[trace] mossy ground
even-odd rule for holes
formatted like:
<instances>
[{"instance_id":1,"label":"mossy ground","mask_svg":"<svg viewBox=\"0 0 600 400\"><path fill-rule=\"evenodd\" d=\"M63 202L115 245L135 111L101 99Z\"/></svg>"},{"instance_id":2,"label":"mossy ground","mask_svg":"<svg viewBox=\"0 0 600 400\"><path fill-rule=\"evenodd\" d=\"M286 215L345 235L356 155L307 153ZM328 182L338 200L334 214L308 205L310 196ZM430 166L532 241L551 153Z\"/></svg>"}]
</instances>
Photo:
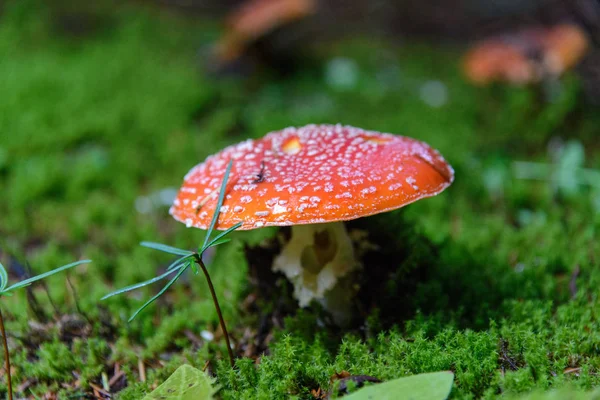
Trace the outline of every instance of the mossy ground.
<instances>
[{"instance_id":1,"label":"mossy ground","mask_svg":"<svg viewBox=\"0 0 600 400\"><path fill-rule=\"evenodd\" d=\"M92 31L69 33L55 11L36 1L19 1L3 7L0 26L0 203L0 258L11 270L13 279L20 279L28 264L36 274L85 256L94 263L48 281L47 292L42 285L2 301L19 395L34 397L56 391L62 398L82 396L112 377L116 364L125 374L111 386L124 399L140 398L184 361L202 368L208 360L225 399L311 397L310 390L328 386L330 376L342 370L387 379L420 372L452 370L456 376L453 399L486 398L567 387L588 391L600 384L600 192L583 184L567 190L551 180L531 181L516 178L512 162L522 160L552 163L557 142L570 140L585 147L585 168L600 168L600 115L583 102L576 77L566 76L551 101L542 88L473 88L459 75L459 49L414 45L398 49L390 45L357 40L313 50L316 60L283 79L216 79L203 73L199 52L217 36L214 23L185 19L148 9L124 7L95 17ZM189 168L225 145L287 126L322 122L341 123L416 137L437 147L456 168L456 182L443 194L384 216L358 222L387 254L403 256L388 262L393 277L381 295L372 295L370 314L360 328L344 331L323 329L317 310L309 309L288 316L259 362L242 357L233 371L223 359L223 340L205 343L199 332L217 330L216 317L203 279L191 275L130 324L126 319L157 287L102 302L98 299L115 288L150 278L166 265L168 257L140 247L139 241L150 240L190 249L200 244L204 234L171 220L164 205L139 213L135 200L178 185ZM225 315L236 341L257 328L257 319L239 309L249 289L245 247L275 235L274 229L234 234L233 242L219 247L210 267ZM327 81L327 61L342 55L352 60L356 80L351 84ZM448 103L434 109L420 98L419 91L428 80L444 82ZM145 364L146 381L141 382L139 360Z\"/></svg>"}]
</instances>

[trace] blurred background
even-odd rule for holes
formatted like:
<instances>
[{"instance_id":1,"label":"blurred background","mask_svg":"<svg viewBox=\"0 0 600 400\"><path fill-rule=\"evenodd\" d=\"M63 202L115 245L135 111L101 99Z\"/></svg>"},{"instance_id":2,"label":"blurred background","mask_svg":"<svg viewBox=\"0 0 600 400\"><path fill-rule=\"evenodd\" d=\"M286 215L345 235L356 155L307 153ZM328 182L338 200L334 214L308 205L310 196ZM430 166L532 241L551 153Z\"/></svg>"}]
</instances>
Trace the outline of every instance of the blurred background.
<instances>
[{"instance_id":1,"label":"blurred background","mask_svg":"<svg viewBox=\"0 0 600 400\"><path fill-rule=\"evenodd\" d=\"M75 37L88 36L107 29L117 9L135 5L153 8L155 12L175 14L186 18L195 25L210 24L216 29L214 40L198 37L199 67L212 73L229 73L247 75L265 67L271 68L271 73L284 74L314 59L315 51L350 38L368 38L382 40L395 47L414 42L426 42L439 46L455 46L464 50L480 45L485 39L513 50L488 49L487 54L473 54L474 61L466 60L463 72L471 80L480 83L511 80L523 84L548 80L574 68L582 80L584 93L591 102L598 102L599 79L600 3L596 0L449 0L399 1L287 0L223 1L167 0L119 2L103 1L87 4L53 0L44 5L50 12L57 32ZM491 64L523 63L538 71L525 73L533 76L519 79L507 72L508 66L491 67ZM555 52L563 65L554 72L547 71L550 50ZM571 31L555 32L567 26Z\"/></svg>"}]
</instances>

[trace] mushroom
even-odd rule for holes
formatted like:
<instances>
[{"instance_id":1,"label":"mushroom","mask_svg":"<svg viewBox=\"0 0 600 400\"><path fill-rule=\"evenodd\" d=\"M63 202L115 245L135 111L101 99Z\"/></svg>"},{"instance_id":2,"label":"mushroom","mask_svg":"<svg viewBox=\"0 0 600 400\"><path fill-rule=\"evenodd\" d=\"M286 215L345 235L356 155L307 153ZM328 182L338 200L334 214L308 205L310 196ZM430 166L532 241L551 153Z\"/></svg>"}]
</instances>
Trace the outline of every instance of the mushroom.
<instances>
[{"instance_id":1,"label":"mushroom","mask_svg":"<svg viewBox=\"0 0 600 400\"><path fill-rule=\"evenodd\" d=\"M505 81L513 84L520 85L538 80L538 73L535 66L520 49L516 48L510 44L494 40L489 40L478 45L468 52L464 59L463 68L465 74L470 81L478 85L486 85L494 81Z\"/></svg>"},{"instance_id":2,"label":"mushroom","mask_svg":"<svg viewBox=\"0 0 600 400\"><path fill-rule=\"evenodd\" d=\"M559 25L548 31L544 41L544 46L545 50L543 62L545 68L550 75L558 76L577 65L585 55L589 47L589 40L587 35L582 29L575 25Z\"/></svg>"},{"instance_id":3,"label":"mushroom","mask_svg":"<svg viewBox=\"0 0 600 400\"><path fill-rule=\"evenodd\" d=\"M251 43L280 27L301 19L314 13L316 8L315 0L249 0L244 3L228 16L226 23L226 30L224 34L216 44L215 53L218 63L226 64L240 57Z\"/></svg>"},{"instance_id":4,"label":"mushroom","mask_svg":"<svg viewBox=\"0 0 600 400\"><path fill-rule=\"evenodd\" d=\"M513 84L520 85L537 82L544 79L555 78L574 66L583 58L589 46L587 36L583 30L575 25L564 24L548 28L530 28L511 34L491 38L481 42L472 48L465 56L463 66L464 73L470 81L482 85L488 84L494 81L505 81Z\"/></svg>"},{"instance_id":5,"label":"mushroom","mask_svg":"<svg viewBox=\"0 0 600 400\"><path fill-rule=\"evenodd\" d=\"M340 322L346 320L353 294L351 273L361 267L343 222L399 208L422 198L437 195L453 182L454 170L435 149L416 139L340 125L309 125L301 128L290 128L270 133L261 139L249 140L228 147L193 168L187 175L170 211L173 217L191 227L206 229L215 210L219 188L228 162L234 160L216 229L224 230L242 221L241 229L245 230L271 226L291 226L291 238L274 261L273 270L282 272L294 285L294 296L303 308L316 299Z\"/></svg>"}]
</instances>

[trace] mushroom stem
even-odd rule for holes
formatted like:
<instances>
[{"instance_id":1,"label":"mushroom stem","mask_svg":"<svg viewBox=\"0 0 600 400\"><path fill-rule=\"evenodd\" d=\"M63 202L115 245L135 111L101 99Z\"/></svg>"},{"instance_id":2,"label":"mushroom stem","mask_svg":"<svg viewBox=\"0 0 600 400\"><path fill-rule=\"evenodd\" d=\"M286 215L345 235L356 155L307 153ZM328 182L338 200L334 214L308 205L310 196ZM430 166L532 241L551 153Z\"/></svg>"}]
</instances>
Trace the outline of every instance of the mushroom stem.
<instances>
[{"instance_id":1,"label":"mushroom stem","mask_svg":"<svg viewBox=\"0 0 600 400\"><path fill-rule=\"evenodd\" d=\"M273 270L284 273L294 286L294 297L298 300L301 307L307 307L312 300L318 300L333 316L336 321L341 324L347 321L351 305L352 289L345 278L352 271L358 268L359 263L355 256L351 239L342 221L324 224L292 225L291 230L291 238L274 261Z\"/></svg>"},{"instance_id":2,"label":"mushroom stem","mask_svg":"<svg viewBox=\"0 0 600 400\"><path fill-rule=\"evenodd\" d=\"M225 323L212 281L210 277L207 269L200 255L197 252L194 256L195 262L200 266L206 278L213 301L219 320L222 331L225 339L230 362L232 369L235 365L235 361L231 346L228 332Z\"/></svg>"}]
</instances>

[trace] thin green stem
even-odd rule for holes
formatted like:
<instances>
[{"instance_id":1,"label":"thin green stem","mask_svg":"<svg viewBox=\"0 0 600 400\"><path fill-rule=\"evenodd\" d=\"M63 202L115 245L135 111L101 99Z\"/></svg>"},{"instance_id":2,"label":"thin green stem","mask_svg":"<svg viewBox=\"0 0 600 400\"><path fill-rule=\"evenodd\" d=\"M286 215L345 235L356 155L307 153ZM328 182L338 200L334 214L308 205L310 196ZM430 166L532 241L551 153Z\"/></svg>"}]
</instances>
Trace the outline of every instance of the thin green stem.
<instances>
[{"instance_id":1,"label":"thin green stem","mask_svg":"<svg viewBox=\"0 0 600 400\"><path fill-rule=\"evenodd\" d=\"M10 357L6 335L3 318L2 314L0 309L0 333L2 336L5 360L5 367L6 371L7 383L8 396L9 400L13 400L12 383L11 370Z\"/></svg>"},{"instance_id":2,"label":"thin green stem","mask_svg":"<svg viewBox=\"0 0 600 400\"><path fill-rule=\"evenodd\" d=\"M200 255L196 253L194 258L195 258L196 263L200 266L204 273L209 287L218 316L220 322L221 328L223 332L226 343L231 366L233 368L235 364L233 352L231 346L228 332L222 314L216 294L215 290L208 272L206 267L202 260Z\"/></svg>"}]
</instances>

